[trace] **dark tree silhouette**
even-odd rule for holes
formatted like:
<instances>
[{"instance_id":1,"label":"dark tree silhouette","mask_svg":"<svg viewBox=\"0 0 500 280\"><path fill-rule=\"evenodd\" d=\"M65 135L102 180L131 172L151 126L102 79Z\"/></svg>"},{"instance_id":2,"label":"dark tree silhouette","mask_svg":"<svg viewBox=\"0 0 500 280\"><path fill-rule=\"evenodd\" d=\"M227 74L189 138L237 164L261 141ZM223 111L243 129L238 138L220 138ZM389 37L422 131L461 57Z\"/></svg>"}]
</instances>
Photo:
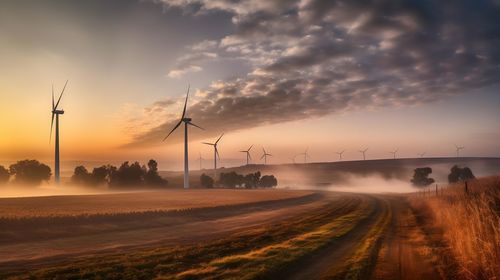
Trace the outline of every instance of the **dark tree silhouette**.
<instances>
[{"instance_id":1,"label":"dark tree silhouette","mask_svg":"<svg viewBox=\"0 0 500 280\"><path fill-rule=\"evenodd\" d=\"M83 166L78 166L74 168L74 173L71 178L72 183L81 185L85 185L89 184L90 178L91 175L89 173L87 169Z\"/></svg>"},{"instance_id":2,"label":"dark tree silhouette","mask_svg":"<svg viewBox=\"0 0 500 280\"><path fill-rule=\"evenodd\" d=\"M264 175L260 180L259 185L260 187L267 188L271 188L277 186L278 183L276 178L272 175Z\"/></svg>"},{"instance_id":3,"label":"dark tree silhouette","mask_svg":"<svg viewBox=\"0 0 500 280\"><path fill-rule=\"evenodd\" d=\"M107 183L108 181L108 176L109 172L108 167L103 165L104 166L98 167L93 169L91 176L91 184L94 185L102 185Z\"/></svg>"},{"instance_id":4,"label":"dark tree silhouette","mask_svg":"<svg viewBox=\"0 0 500 280\"><path fill-rule=\"evenodd\" d=\"M148 170L146 174L145 175L145 184L149 186L160 186L162 187L167 185L168 181L164 179L159 175L158 170L158 165L156 161L152 159L148 161Z\"/></svg>"},{"instance_id":5,"label":"dark tree silhouette","mask_svg":"<svg viewBox=\"0 0 500 280\"><path fill-rule=\"evenodd\" d=\"M214 182L213 178L203 173L202 175L201 173L200 180L201 186L204 188L213 188L214 184Z\"/></svg>"},{"instance_id":6,"label":"dark tree silhouette","mask_svg":"<svg viewBox=\"0 0 500 280\"><path fill-rule=\"evenodd\" d=\"M46 165L35 160L23 160L13 164L9 167L10 173L14 178L15 183L31 185L39 185L43 181L48 181L51 176L51 171L50 167Z\"/></svg>"},{"instance_id":7,"label":"dark tree silhouette","mask_svg":"<svg viewBox=\"0 0 500 280\"><path fill-rule=\"evenodd\" d=\"M115 171L114 171L109 183L110 187L138 187L144 184L144 177L146 173L145 166L144 168L137 162L130 164L126 161Z\"/></svg>"},{"instance_id":8,"label":"dark tree silhouette","mask_svg":"<svg viewBox=\"0 0 500 280\"><path fill-rule=\"evenodd\" d=\"M435 182L436 181L432 178L428 178L429 174L431 174L433 170L429 167L426 167L422 168L417 168L414 170L414 174L412 179L411 180L411 181L414 186L422 187L427 186Z\"/></svg>"},{"instance_id":9,"label":"dark tree silhouette","mask_svg":"<svg viewBox=\"0 0 500 280\"><path fill-rule=\"evenodd\" d=\"M3 166L0 165L0 185L8 182L10 178L10 174L8 170Z\"/></svg>"},{"instance_id":10,"label":"dark tree silhouette","mask_svg":"<svg viewBox=\"0 0 500 280\"><path fill-rule=\"evenodd\" d=\"M456 165L451 168L450 173L448 176L448 179L449 183L455 183L459 181L464 181L472 179L476 179L472 172L470 168L467 167L461 168Z\"/></svg>"},{"instance_id":11,"label":"dark tree silhouette","mask_svg":"<svg viewBox=\"0 0 500 280\"><path fill-rule=\"evenodd\" d=\"M235 188L235 187L243 185L244 181L244 176L237 173L233 171L234 172L225 173L221 173L220 175L219 184L224 187L229 188Z\"/></svg>"},{"instance_id":12,"label":"dark tree silhouette","mask_svg":"<svg viewBox=\"0 0 500 280\"><path fill-rule=\"evenodd\" d=\"M259 182L261 177L261 175L260 171L258 171L256 172L245 175L244 180L244 184L246 188L254 188L258 187Z\"/></svg>"}]
</instances>

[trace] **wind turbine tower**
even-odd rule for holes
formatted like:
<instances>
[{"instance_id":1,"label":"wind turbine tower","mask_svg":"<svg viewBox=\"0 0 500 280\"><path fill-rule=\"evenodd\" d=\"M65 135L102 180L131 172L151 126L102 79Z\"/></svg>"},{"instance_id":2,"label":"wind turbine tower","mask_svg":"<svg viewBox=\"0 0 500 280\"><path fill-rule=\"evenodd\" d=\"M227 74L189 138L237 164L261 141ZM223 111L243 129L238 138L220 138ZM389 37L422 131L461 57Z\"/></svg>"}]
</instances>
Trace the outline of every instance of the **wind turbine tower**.
<instances>
[{"instance_id":1,"label":"wind turbine tower","mask_svg":"<svg viewBox=\"0 0 500 280\"><path fill-rule=\"evenodd\" d=\"M203 142L203 144L213 146L214 148L214 179L216 178L217 162L217 158L221 159L218 151L218 143L221 139L223 137L224 133L213 143Z\"/></svg>"},{"instance_id":2,"label":"wind turbine tower","mask_svg":"<svg viewBox=\"0 0 500 280\"><path fill-rule=\"evenodd\" d=\"M339 155L339 161L343 160L342 159L343 153L346 151L344 150L340 152L337 152L335 153Z\"/></svg>"},{"instance_id":3,"label":"wind turbine tower","mask_svg":"<svg viewBox=\"0 0 500 280\"><path fill-rule=\"evenodd\" d=\"M250 150L252 149L253 145L251 145L247 150L243 150L239 152L246 153L246 165L249 165L249 160L251 160Z\"/></svg>"},{"instance_id":4,"label":"wind turbine tower","mask_svg":"<svg viewBox=\"0 0 500 280\"><path fill-rule=\"evenodd\" d=\"M456 157L458 158L460 154L460 150L464 149L466 147L462 146L459 146L455 144L456 150Z\"/></svg>"},{"instance_id":5,"label":"wind turbine tower","mask_svg":"<svg viewBox=\"0 0 500 280\"><path fill-rule=\"evenodd\" d=\"M67 85L68 81L67 80L62 90L56 103L54 99L54 89L52 84L52 116L51 125L50 138L49 143L52 137L52 133L54 122L54 116L56 121L55 128L55 167L54 165L55 173L55 184L58 185L60 184L60 163L59 140L59 115L64 115L64 110L57 108L60 102L63 94Z\"/></svg>"},{"instance_id":6,"label":"wind turbine tower","mask_svg":"<svg viewBox=\"0 0 500 280\"><path fill-rule=\"evenodd\" d=\"M367 147L366 149L357 151L361 153L362 153L363 157L363 160L366 160L366 153L368 149Z\"/></svg>"},{"instance_id":7,"label":"wind turbine tower","mask_svg":"<svg viewBox=\"0 0 500 280\"><path fill-rule=\"evenodd\" d=\"M399 149L398 148L393 151L388 152L391 154L393 154L393 159L396 159L396 156Z\"/></svg>"},{"instance_id":8,"label":"wind turbine tower","mask_svg":"<svg viewBox=\"0 0 500 280\"><path fill-rule=\"evenodd\" d=\"M264 163L266 166L267 162L267 156L272 156L272 155L266 152L264 148L263 149L263 154L261 158L261 160L264 159Z\"/></svg>"},{"instance_id":9,"label":"wind turbine tower","mask_svg":"<svg viewBox=\"0 0 500 280\"><path fill-rule=\"evenodd\" d=\"M191 122L193 120L190 118L186 117L186 111L189 92L190 87L188 86L184 107L182 114L182 116L180 120L162 141L164 141L184 122L185 127L184 132L184 187L185 189L189 188L189 167L188 146L188 125L194 126L198 128L204 130L200 126L196 125Z\"/></svg>"},{"instance_id":10,"label":"wind turbine tower","mask_svg":"<svg viewBox=\"0 0 500 280\"><path fill-rule=\"evenodd\" d=\"M199 169L201 172L202 168L202 163L203 159L201 155L201 153L199 153L199 160L198 158L199 162Z\"/></svg>"},{"instance_id":11,"label":"wind turbine tower","mask_svg":"<svg viewBox=\"0 0 500 280\"><path fill-rule=\"evenodd\" d=\"M308 148L306 148L305 152L298 155L303 155L304 157L304 163L307 163L307 159L309 156L308 152Z\"/></svg>"}]
</instances>

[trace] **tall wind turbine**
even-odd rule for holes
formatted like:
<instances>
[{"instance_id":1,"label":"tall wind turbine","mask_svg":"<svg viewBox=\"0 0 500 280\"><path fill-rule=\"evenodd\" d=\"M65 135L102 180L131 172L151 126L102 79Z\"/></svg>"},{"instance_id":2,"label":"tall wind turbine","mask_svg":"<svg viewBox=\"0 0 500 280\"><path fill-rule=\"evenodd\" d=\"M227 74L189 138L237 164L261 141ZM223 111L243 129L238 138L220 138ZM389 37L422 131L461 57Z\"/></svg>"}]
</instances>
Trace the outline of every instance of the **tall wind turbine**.
<instances>
[{"instance_id":1,"label":"tall wind turbine","mask_svg":"<svg viewBox=\"0 0 500 280\"><path fill-rule=\"evenodd\" d=\"M210 145L214 147L214 173L216 176L217 164L217 158L221 159L220 158L217 147L218 143L222 137L223 137L224 133L213 143L203 142L203 144ZM214 178L215 180L215 177Z\"/></svg>"},{"instance_id":2,"label":"tall wind turbine","mask_svg":"<svg viewBox=\"0 0 500 280\"><path fill-rule=\"evenodd\" d=\"M346 151L344 150L340 152L337 152L335 153L339 155L339 161L343 160L342 159L343 153Z\"/></svg>"},{"instance_id":3,"label":"tall wind turbine","mask_svg":"<svg viewBox=\"0 0 500 280\"><path fill-rule=\"evenodd\" d=\"M456 156L459 157L460 151L461 150L465 148L464 146L459 146L455 144L456 150Z\"/></svg>"},{"instance_id":4,"label":"tall wind turbine","mask_svg":"<svg viewBox=\"0 0 500 280\"><path fill-rule=\"evenodd\" d=\"M309 156L308 152L308 148L306 148L305 152L298 155L303 155L304 157L304 163L307 163L307 159Z\"/></svg>"},{"instance_id":5,"label":"tall wind turbine","mask_svg":"<svg viewBox=\"0 0 500 280\"><path fill-rule=\"evenodd\" d=\"M189 188L189 169L188 144L188 125L194 126L198 128L204 130L200 126L196 125L191 122L193 120L190 118L186 117L186 111L188 98L189 94L190 86L188 86L184 107L181 118L177 124L174 127L162 141L164 141L184 122L185 127L184 132L184 187L185 189Z\"/></svg>"},{"instance_id":6,"label":"tall wind turbine","mask_svg":"<svg viewBox=\"0 0 500 280\"><path fill-rule=\"evenodd\" d=\"M67 80L62 90L56 103L55 104L54 95L54 88L52 84L52 114L51 127L49 143L51 141L52 133L54 122L54 116L56 120L55 141L55 167L54 165L55 173L55 182L58 186L60 183L60 164L59 141L59 115L60 115L64 114L64 110L58 108L58 106L61 100L63 94L67 85L68 81Z\"/></svg>"},{"instance_id":7,"label":"tall wind turbine","mask_svg":"<svg viewBox=\"0 0 500 280\"><path fill-rule=\"evenodd\" d=\"M253 145L252 145L246 150L241 151L239 152L246 153L246 165L249 165L249 160L251 159L250 150L252 149Z\"/></svg>"},{"instance_id":8,"label":"tall wind turbine","mask_svg":"<svg viewBox=\"0 0 500 280\"><path fill-rule=\"evenodd\" d=\"M393 151L388 152L391 154L393 154L393 159L396 159L396 155L399 149L397 148Z\"/></svg>"},{"instance_id":9,"label":"tall wind turbine","mask_svg":"<svg viewBox=\"0 0 500 280\"><path fill-rule=\"evenodd\" d=\"M366 160L366 151L369 149L367 148L363 150L361 150L357 151L363 154L363 160Z\"/></svg>"},{"instance_id":10,"label":"tall wind turbine","mask_svg":"<svg viewBox=\"0 0 500 280\"><path fill-rule=\"evenodd\" d=\"M267 162L267 156L272 156L272 155L266 152L264 148L263 149L263 154L261 158L260 158L261 160L264 159L264 163L266 166Z\"/></svg>"},{"instance_id":11,"label":"tall wind turbine","mask_svg":"<svg viewBox=\"0 0 500 280\"><path fill-rule=\"evenodd\" d=\"M426 153L427 152L424 152L416 154L421 158L423 158Z\"/></svg>"}]
</instances>

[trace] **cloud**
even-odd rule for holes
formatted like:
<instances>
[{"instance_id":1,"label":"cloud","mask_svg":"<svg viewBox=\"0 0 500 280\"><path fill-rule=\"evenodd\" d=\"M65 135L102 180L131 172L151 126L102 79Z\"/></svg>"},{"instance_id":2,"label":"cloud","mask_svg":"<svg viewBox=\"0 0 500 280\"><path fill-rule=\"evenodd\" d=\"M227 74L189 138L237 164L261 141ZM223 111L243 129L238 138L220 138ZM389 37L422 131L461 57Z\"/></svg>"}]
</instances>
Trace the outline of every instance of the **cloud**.
<instances>
[{"instance_id":1,"label":"cloud","mask_svg":"<svg viewBox=\"0 0 500 280\"><path fill-rule=\"evenodd\" d=\"M189 110L190 115L200 125L209 127L216 124L219 129L211 133L215 134L222 130L243 129L268 124L316 117L365 108L377 108L387 106L409 106L431 102L457 94L498 83L500 75L500 53L497 49L500 42L500 6L492 1L398 1L394 0L376 1L307 0L291 1L174 0L161 3L168 8L180 8L194 16L208 16L215 11L231 13L234 32L220 39L205 40L190 47L187 55L180 58L175 69L168 74L176 78L188 72L201 71L199 63L208 60L228 58L237 59L251 65L252 70L244 76L214 82L212 86L201 90ZM131 145L141 145L155 141L175 123L174 119L159 125L145 133L136 136Z\"/></svg>"}]
</instances>

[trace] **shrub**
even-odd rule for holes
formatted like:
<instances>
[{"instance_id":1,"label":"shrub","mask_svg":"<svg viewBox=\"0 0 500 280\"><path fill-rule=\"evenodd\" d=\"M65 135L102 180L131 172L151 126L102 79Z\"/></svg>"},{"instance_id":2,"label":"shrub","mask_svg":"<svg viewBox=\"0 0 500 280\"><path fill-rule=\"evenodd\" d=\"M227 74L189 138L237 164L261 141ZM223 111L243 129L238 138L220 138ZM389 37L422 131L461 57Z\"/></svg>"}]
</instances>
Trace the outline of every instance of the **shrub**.
<instances>
[{"instance_id":1,"label":"shrub","mask_svg":"<svg viewBox=\"0 0 500 280\"><path fill-rule=\"evenodd\" d=\"M263 175L259 183L259 186L265 188L271 188L277 186L277 179L272 175L265 175L264 177Z\"/></svg>"},{"instance_id":2,"label":"shrub","mask_svg":"<svg viewBox=\"0 0 500 280\"><path fill-rule=\"evenodd\" d=\"M456 165L451 168L450 173L448 176L448 179L449 183L455 183L459 181L463 181L472 179L476 179L472 172L470 168L467 167L461 168Z\"/></svg>"}]
</instances>

